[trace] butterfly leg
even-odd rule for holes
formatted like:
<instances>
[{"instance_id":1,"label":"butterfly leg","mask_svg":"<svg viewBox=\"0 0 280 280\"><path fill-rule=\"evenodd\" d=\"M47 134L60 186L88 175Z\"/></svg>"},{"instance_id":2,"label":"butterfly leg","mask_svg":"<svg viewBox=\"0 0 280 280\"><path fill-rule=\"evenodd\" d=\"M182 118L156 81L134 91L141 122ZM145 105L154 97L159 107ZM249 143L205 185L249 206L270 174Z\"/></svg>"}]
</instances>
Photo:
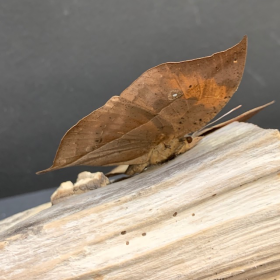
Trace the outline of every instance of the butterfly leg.
<instances>
[{"instance_id":1,"label":"butterfly leg","mask_svg":"<svg viewBox=\"0 0 280 280\"><path fill-rule=\"evenodd\" d=\"M135 174L143 172L145 168L149 165L149 162L143 164L139 164L129 165L129 166L125 173L126 175L130 175L130 176Z\"/></svg>"}]
</instances>

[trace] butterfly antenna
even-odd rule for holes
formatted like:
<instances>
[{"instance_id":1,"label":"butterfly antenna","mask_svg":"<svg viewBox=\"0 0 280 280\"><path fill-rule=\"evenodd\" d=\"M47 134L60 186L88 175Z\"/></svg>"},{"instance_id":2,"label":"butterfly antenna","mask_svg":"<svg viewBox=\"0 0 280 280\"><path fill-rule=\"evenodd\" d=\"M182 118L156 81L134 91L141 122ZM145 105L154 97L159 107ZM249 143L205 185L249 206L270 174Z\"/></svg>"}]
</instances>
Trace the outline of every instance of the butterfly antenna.
<instances>
[{"instance_id":1,"label":"butterfly antenna","mask_svg":"<svg viewBox=\"0 0 280 280\"><path fill-rule=\"evenodd\" d=\"M215 123L231 113L240 108L243 105L240 105L232 109L220 117L214 121L209 123L197 131L193 133L192 138L195 138L198 134L199 136L199 133L207 127Z\"/></svg>"}]
</instances>

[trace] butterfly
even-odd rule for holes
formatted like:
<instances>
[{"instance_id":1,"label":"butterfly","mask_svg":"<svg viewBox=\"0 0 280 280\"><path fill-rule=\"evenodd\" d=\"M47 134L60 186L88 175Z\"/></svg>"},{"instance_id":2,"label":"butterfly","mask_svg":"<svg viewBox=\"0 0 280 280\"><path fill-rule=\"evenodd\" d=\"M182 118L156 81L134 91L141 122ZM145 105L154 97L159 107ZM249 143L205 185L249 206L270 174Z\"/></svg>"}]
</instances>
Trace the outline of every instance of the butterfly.
<instances>
[{"instance_id":1,"label":"butterfly","mask_svg":"<svg viewBox=\"0 0 280 280\"><path fill-rule=\"evenodd\" d=\"M186 135L198 131L211 121L228 102L236 91L241 81L245 65L247 50L247 37L245 36L238 44L226 50L207 57L179 62L170 62L161 64L146 71L118 96L114 96L106 102L106 104L88 115L67 131L60 143L52 167L37 173L42 173L76 165L101 166L127 165L126 174L132 175L143 171L147 166L162 163L177 155L185 152L195 144L195 138Z\"/></svg>"}]
</instances>

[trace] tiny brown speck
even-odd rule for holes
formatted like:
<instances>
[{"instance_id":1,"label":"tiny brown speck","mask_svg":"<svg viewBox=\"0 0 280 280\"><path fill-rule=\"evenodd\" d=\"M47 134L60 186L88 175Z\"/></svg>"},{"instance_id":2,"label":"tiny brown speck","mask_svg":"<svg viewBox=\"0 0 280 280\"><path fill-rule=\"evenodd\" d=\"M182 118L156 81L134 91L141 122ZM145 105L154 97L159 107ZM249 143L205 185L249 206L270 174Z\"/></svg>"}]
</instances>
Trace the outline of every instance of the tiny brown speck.
<instances>
[{"instance_id":1,"label":"tiny brown speck","mask_svg":"<svg viewBox=\"0 0 280 280\"><path fill-rule=\"evenodd\" d=\"M216 194L213 194L212 197L216 196Z\"/></svg>"},{"instance_id":2,"label":"tiny brown speck","mask_svg":"<svg viewBox=\"0 0 280 280\"><path fill-rule=\"evenodd\" d=\"M121 234L124 235L126 234L126 231L122 231Z\"/></svg>"},{"instance_id":3,"label":"tiny brown speck","mask_svg":"<svg viewBox=\"0 0 280 280\"><path fill-rule=\"evenodd\" d=\"M195 216L195 213L192 213L192 216Z\"/></svg>"},{"instance_id":4,"label":"tiny brown speck","mask_svg":"<svg viewBox=\"0 0 280 280\"><path fill-rule=\"evenodd\" d=\"M177 216L177 212L176 211L173 215L174 217Z\"/></svg>"},{"instance_id":5,"label":"tiny brown speck","mask_svg":"<svg viewBox=\"0 0 280 280\"><path fill-rule=\"evenodd\" d=\"M142 233L142 236L146 236L146 233Z\"/></svg>"},{"instance_id":6,"label":"tiny brown speck","mask_svg":"<svg viewBox=\"0 0 280 280\"><path fill-rule=\"evenodd\" d=\"M193 137L186 137L187 142L190 143L191 143L193 139L191 138Z\"/></svg>"},{"instance_id":7,"label":"tiny brown speck","mask_svg":"<svg viewBox=\"0 0 280 280\"><path fill-rule=\"evenodd\" d=\"M129 243L130 242L126 241L126 245L129 245Z\"/></svg>"}]
</instances>

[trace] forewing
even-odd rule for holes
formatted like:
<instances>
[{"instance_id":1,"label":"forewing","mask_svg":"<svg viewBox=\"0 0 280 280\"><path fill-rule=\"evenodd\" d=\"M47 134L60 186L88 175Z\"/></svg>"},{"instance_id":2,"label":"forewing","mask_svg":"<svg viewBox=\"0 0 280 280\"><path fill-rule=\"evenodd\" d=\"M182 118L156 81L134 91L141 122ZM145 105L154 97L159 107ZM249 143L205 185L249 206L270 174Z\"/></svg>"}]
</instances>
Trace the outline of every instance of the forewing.
<instances>
[{"instance_id":1,"label":"forewing","mask_svg":"<svg viewBox=\"0 0 280 280\"><path fill-rule=\"evenodd\" d=\"M150 69L144 73L125 90L124 90L120 96L144 108L154 114L158 114L172 124L175 132L175 137L179 137L190 132L196 131L202 127L212 119L227 103L237 89L241 81L245 66L247 46L247 37L245 36L237 45L225 51L214 54L208 57L175 63L165 63Z\"/></svg>"}]
</instances>

